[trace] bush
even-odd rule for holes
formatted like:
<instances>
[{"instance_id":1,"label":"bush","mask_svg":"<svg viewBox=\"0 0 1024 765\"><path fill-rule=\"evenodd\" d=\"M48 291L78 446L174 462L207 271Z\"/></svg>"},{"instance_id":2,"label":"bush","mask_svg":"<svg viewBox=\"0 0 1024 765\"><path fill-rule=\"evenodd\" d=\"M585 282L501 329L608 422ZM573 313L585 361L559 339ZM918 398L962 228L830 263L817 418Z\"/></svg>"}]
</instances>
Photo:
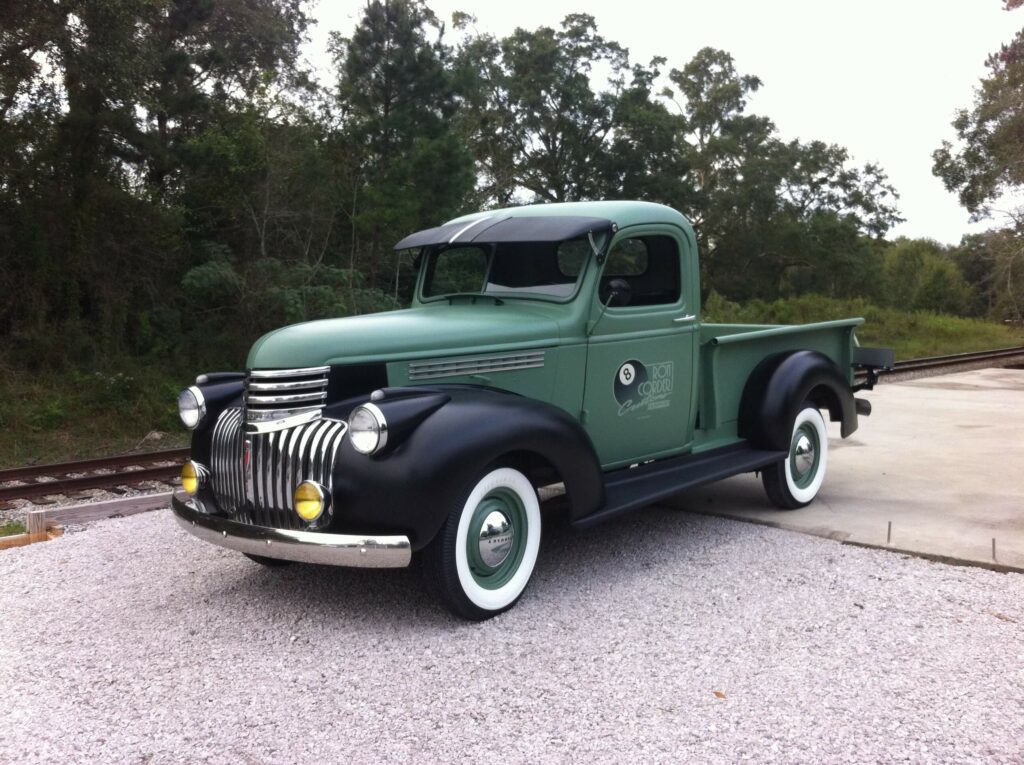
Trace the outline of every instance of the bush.
<instances>
[{"instance_id":1,"label":"bush","mask_svg":"<svg viewBox=\"0 0 1024 765\"><path fill-rule=\"evenodd\" d=\"M742 305L728 301L716 293L711 293L704 305L704 320L711 322L763 324L800 324L862 316L866 323L857 329L857 337L863 344L895 348L897 357L905 359L1014 346L1024 344L1024 330L981 320L955 317L927 311L905 311L877 306L860 299L839 300L816 295L804 295L797 298L768 302L755 300Z\"/></svg>"}]
</instances>

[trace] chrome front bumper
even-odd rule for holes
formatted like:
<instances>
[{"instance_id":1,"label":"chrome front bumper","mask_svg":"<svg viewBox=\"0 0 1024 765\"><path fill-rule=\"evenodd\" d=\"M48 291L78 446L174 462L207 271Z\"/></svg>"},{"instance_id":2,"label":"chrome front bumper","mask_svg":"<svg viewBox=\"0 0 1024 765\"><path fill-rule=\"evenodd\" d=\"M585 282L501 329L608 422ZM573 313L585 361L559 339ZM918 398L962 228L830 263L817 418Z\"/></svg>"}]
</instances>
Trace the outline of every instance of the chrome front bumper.
<instances>
[{"instance_id":1,"label":"chrome front bumper","mask_svg":"<svg viewBox=\"0 0 1024 765\"><path fill-rule=\"evenodd\" d=\"M194 500L175 494L172 498L172 510L178 522L184 529L200 539L226 548L253 555L315 564L354 567L379 568L406 567L411 562L411 548L408 536L367 536L325 533L271 528L242 523L201 511Z\"/></svg>"}]
</instances>

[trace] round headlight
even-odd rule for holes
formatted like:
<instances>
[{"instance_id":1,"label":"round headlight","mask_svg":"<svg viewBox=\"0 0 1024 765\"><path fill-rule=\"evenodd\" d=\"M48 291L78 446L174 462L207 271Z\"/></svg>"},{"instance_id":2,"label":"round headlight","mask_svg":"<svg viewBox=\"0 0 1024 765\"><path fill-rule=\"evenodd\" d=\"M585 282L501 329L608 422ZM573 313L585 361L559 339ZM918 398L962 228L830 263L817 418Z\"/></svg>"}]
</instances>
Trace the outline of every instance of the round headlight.
<instances>
[{"instance_id":1,"label":"round headlight","mask_svg":"<svg viewBox=\"0 0 1024 765\"><path fill-rule=\"evenodd\" d=\"M303 520L311 523L317 520L323 513L326 505L325 491L317 483L310 481L304 481L296 487L294 494L294 504L296 512Z\"/></svg>"},{"instance_id":2,"label":"round headlight","mask_svg":"<svg viewBox=\"0 0 1024 765\"><path fill-rule=\"evenodd\" d=\"M381 410L374 404L370 403L357 407L351 414L349 418L349 438L354 449L363 454L373 454L383 449L387 441L387 423Z\"/></svg>"},{"instance_id":3,"label":"round headlight","mask_svg":"<svg viewBox=\"0 0 1024 765\"><path fill-rule=\"evenodd\" d=\"M202 393L198 387L193 386L181 391L177 399L179 415L186 428L193 430L199 425L206 413L206 403Z\"/></svg>"}]
</instances>

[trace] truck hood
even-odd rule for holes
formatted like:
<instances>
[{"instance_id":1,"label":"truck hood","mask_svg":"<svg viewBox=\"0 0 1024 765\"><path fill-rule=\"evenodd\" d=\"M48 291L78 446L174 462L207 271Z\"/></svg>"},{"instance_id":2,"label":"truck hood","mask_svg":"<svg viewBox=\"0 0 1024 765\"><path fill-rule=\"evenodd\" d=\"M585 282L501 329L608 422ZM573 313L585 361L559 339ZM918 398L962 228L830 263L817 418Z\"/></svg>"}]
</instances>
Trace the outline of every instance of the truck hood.
<instances>
[{"instance_id":1,"label":"truck hood","mask_svg":"<svg viewBox=\"0 0 1024 765\"><path fill-rule=\"evenodd\" d=\"M313 321L281 328L265 335L254 344L247 359L246 368L298 368L322 365L427 358L441 354L485 353L517 348L542 347L557 343L559 334L557 322L538 308L507 303L503 305L458 305L430 306L361 316Z\"/></svg>"}]
</instances>

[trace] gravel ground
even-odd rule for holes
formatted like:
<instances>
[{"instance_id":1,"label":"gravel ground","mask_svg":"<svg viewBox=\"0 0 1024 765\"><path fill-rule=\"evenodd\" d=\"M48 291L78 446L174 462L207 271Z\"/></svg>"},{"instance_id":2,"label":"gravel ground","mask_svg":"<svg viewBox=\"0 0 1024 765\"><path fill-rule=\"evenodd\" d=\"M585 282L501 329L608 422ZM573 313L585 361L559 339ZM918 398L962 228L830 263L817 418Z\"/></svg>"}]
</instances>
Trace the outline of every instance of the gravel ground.
<instances>
[{"instance_id":1,"label":"gravel ground","mask_svg":"<svg viewBox=\"0 0 1024 765\"><path fill-rule=\"evenodd\" d=\"M580 534L550 522L533 582L517 608L485 624L462 624L437 609L424 593L417 570L363 571L296 566L272 571L187 536L164 511L94 524L84 533L0 554L0 762L270 763L376 761L610 762L614 761L809 762L1024 762L1024 577L942 565L743 523L656 509Z\"/></svg>"}]
</instances>

